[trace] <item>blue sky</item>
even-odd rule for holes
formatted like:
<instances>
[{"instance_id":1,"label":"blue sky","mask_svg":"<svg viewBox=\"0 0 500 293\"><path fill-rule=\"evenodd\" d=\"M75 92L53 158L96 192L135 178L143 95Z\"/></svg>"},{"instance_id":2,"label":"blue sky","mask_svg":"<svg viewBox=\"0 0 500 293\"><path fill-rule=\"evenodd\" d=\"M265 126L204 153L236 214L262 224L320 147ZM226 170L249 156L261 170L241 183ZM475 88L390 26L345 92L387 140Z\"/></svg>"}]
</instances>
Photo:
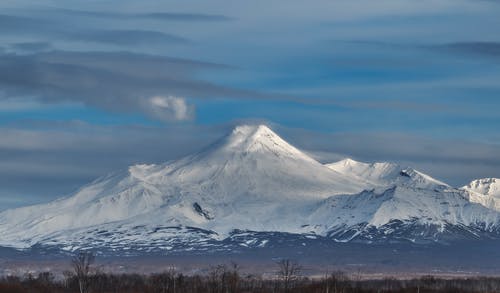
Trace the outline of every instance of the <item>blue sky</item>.
<instances>
[{"instance_id":1,"label":"blue sky","mask_svg":"<svg viewBox=\"0 0 500 293\"><path fill-rule=\"evenodd\" d=\"M412 166L457 186L479 177L500 177L500 55L500 3L496 1L464 0L442 1L183 1L25 1L7 1L0 3L0 209L48 200L69 193L79 186L107 172L138 162L162 162L196 151L219 137L238 123L266 123L291 142L326 162L347 156L366 161L392 161Z\"/></svg>"}]
</instances>

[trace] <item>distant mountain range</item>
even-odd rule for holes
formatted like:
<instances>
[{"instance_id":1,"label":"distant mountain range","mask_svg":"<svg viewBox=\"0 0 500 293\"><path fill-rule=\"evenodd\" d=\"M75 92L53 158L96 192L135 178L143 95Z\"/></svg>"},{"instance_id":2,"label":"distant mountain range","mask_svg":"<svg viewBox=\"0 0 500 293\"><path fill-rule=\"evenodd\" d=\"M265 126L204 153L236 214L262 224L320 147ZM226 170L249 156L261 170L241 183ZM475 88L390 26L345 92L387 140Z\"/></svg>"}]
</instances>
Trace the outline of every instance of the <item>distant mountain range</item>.
<instances>
[{"instance_id":1,"label":"distant mountain range","mask_svg":"<svg viewBox=\"0 0 500 293\"><path fill-rule=\"evenodd\" d=\"M198 250L222 250L237 247L264 247L277 239L328 239L339 242L403 242L420 243L449 242L464 239L500 238L500 179L489 178L476 180L461 188L455 188L418 171L391 163L363 163L348 159L330 164L322 164L288 143L266 126L243 125L237 127L228 135L199 153L178 160L156 165L136 165L100 178L78 190L74 195L44 204L8 210L0 213L0 246L22 249L39 248L72 251L80 249L94 249L110 251L163 252Z\"/></svg>"}]
</instances>

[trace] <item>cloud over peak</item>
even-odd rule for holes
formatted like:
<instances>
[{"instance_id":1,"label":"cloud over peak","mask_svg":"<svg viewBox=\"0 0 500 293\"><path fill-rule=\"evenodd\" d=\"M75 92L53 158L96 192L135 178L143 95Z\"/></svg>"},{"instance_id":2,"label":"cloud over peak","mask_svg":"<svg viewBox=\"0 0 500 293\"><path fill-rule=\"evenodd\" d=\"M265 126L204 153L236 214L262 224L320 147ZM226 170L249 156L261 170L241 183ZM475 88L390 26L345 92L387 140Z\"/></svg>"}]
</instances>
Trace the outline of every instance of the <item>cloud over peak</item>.
<instances>
[{"instance_id":1,"label":"cloud over peak","mask_svg":"<svg viewBox=\"0 0 500 293\"><path fill-rule=\"evenodd\" d=\"M147 99L145 105L146 110L152 117L161 121L169 122L170 121L184 121L189 120L193 118L194 110L194 106L188 105L185 99L181 97L169 96L154 96Z\"/></svg>"}]
</instances>

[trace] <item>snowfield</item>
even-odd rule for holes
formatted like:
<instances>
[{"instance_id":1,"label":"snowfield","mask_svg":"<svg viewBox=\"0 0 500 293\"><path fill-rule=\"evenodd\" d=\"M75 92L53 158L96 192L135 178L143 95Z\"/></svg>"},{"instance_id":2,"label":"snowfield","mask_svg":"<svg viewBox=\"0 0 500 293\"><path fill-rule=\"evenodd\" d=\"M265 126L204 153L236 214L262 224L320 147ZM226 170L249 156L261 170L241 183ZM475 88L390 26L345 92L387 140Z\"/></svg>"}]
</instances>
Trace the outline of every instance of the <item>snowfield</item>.
<instances>
[{"instance_id":1,"label":"snowfield","mask_svg":"<svg viewBox=\"0 0 500 293\"><path fill-rule=\"evenodd\" d=\"M458 190L419 171L389 163L377 163L369 164L347 159L327 165L322 164L286 142L265 125L243 125L235 128L230 134L199 153L174 161L158 165L139 165L102 177L78 190L74 195L45 204L9 210L0 213L0 246L19 248L46 246L70 251L83 248L104 247L108 249L137 248L141 250L209 249L219 244L240 241L238 245L266 246L266 235L288 233L331 238L337 241L402 241L423 242L500 236L500 179L480 179Z\"/></svg>"},{"instance_id":2,"label":"snowfield","mask_svg":"<svg viewBox=\"0 0 500 293\"><path fill-rule=\"evenodd\" d=\"M479 203L487 207L495 210L500 211L500 179L494 178L486 178L475 180L461 188L469 192L469 198L471 202Z\"/></svg>"}]
</instances>

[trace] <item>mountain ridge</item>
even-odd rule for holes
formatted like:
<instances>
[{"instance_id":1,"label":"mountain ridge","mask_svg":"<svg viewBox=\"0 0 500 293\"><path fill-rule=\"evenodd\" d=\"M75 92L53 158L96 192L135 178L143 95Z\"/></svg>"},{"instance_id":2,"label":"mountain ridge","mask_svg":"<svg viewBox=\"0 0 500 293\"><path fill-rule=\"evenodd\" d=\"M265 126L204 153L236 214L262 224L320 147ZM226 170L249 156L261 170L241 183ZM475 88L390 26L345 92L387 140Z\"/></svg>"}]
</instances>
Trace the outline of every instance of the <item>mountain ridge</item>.
<instances>
[{"instance_id":1,"label":"mountain ridge","mask_svg":"<svg viewBox=\"0 0 500 293\"><path fill-rule=\"evenodd\" d=\"M170 247L173 242L179 247L186 247L186 241L197 239L202 243L221 242L235 238L235 233L287 233L328 237L336 241L407 241L416 242L441 241L442 237L450 238L494 236L498 233L499 215L497 211L470 200L472 192L464 189L457 189L418 171L390 163L367 164L349 159L326 165L320 163L288 143L265 125L251 126L237 126L230 134L196 154L158 165L134 165L125 170L104 176L81 188L72 196L45 204L0 212L0 246L27 248L37 245L56 246L71 250L95 244L111 247L119 246ZM255 240L260 246L265 239Z\"/></svg>"},{"instance_id":2,"label":"mountain ridge","mask_svg":"<svg viewBox=\"0 0 500 293\"><path fill-rule=\"evenodd\" d=\"M483 178L472 181L467 185L460 188L469 192L470 201L482 204L482 205L500 212L500 179L496 178Z\"/></svg>"}]
</instances>

